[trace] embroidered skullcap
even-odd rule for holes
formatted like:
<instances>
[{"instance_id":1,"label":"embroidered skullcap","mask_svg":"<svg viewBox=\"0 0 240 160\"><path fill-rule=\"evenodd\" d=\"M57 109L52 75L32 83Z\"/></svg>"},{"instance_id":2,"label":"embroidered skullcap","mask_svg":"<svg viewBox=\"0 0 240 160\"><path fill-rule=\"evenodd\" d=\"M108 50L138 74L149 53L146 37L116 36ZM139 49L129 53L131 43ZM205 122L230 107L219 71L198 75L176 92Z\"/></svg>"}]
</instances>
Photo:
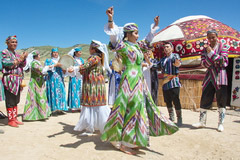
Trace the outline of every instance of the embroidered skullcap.
<instances>
[{"instance_id":1,"label":"embroidered skullcap","mask_svg":"<svg viewBox=\"0 0 240 160\"><path fill-rule=\"evenodd\" d=\"M13 36L8 36L8 37L5 42L7 44L8 41L12 39L16 39L17 41L17 36L15 35Z\"/></svg>"},{"instance_id":2,"label":"embroidered skullcap","mask_svg":"<svg viewBox=\"0 0 240 160\"><path fill-rule=\"evenodd\" d=\"M52 48L52 52L58 52L58 48Z\"/></svg>"},{"instance_id":3,"label":"embroidered skullcap","mask_svg":"<svg viewBox=\"0 0 240 160\"><path fill-rule=\"evenodd\" d=\"M74 49L77 53L77 51L81 51L82 49L82 47L79 47Z\"/></svg>"},{"instance_id":4,"label":"embroidered skullcap","mask_svg":"<svg viewBox=\"0 0 240 160\"><path fill-rule=\"evenodd\" d=\"M126 24L125 24L123 28L124 32L127 32L134 31L138 30L138 25L134 23L128 23Z\"/></svg>"},{"instance_id":5,"label":"embroidered skullcap","mask_svg":"<svg viewBox=\"0 0 240 160\"><path fill-rule=\"evenodd\" d=\"M218 34L216 30L214 29L207 31L207 35L212 34L210 33L215 33L217 37L218 35Z\"/></svg>"}]
</instances>

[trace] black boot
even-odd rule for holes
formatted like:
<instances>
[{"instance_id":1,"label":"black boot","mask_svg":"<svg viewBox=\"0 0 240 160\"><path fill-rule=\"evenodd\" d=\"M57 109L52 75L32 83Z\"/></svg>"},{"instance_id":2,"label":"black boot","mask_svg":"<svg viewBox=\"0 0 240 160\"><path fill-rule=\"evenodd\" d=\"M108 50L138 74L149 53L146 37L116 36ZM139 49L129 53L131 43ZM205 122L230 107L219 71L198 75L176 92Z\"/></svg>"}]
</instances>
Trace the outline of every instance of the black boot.
<instances>
[{"instance_id":1,"label":"black boot","mask_svg":"<svg viewBox=\"0 0 240 160\"><path fill-rule=\"evenodd\" d=\"M169 118L173 123L175 120L174 112L172 107L170 108L171 107L167 108L168 110L169 116Z\"/></svg>"},{"instance_id":2,"label":"black boot","mask_svg":"<svg viewBox=\"0 0 240 160\"><path fill-rule=\"evenodd\" d=\"M181 108L180 110L176 110L177 120L177 125L178 127L182 126L182 113Z\"/></svg>"}]
</instances>

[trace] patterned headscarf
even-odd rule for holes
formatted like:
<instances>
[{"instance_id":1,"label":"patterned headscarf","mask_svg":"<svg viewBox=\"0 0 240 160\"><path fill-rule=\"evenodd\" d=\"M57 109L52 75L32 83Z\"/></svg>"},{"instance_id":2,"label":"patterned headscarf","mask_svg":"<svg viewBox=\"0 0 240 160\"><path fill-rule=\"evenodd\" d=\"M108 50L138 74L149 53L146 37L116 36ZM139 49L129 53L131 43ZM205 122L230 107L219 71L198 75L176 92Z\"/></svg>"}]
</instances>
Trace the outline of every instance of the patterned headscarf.
<instances>
[{"instance_id":1,"label":"patterned headscarf","mask_svg":"<svg viewBox=\"0 0 240 160\"><path fill-rule=\"evenodd\" d=\"M18 40L17 39L17 36L15 35L13 36L8 36L8 37L5 42L7 44L9 40L14 39Z\"/></svg>"},{"instance_id":2,"label":"patterned headscarf","mask_svg":"<svg viewBox=\"0 0 240 160\"><path fill-rule=\"evenodd\" d=\"M125 24L123 29L125 33L126 32L134 31L138 30L138 25L134 23L128 23L126 24Z\"/></svg>"}]
</instances>

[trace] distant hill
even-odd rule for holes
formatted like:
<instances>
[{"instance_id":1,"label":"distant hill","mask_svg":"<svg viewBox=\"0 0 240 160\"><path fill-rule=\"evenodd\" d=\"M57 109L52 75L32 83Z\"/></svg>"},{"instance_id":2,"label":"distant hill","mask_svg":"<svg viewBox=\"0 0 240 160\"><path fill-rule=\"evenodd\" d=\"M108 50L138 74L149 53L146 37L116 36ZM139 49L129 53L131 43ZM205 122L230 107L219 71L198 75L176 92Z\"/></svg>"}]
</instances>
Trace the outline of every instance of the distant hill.
<instances>
[{"instance_id":1,"label":"distant hill","mask_svg":"<svg viewBox=\"0 0 240 160\"><path fill-rule=\"evenodd\" d=\"M43 62L48 58L50 58L51 50L53 48L57 48L55 47L57 46L35 46L37 47L33 46L35 47L26 48L18 50L16 51L19 53L23 53L21 52L28 51L26 52L30 53L34 50L38 50L40 53L42 63ZM74 48L78 47L82 47L82 57L85 61L90 56L89 51L89 46L91 45L85 44L77 44L73 46L72 47L64 48L57 47L59 49L59 54L60 56L66 54L68 54L69 51ZM109 52L109 58L110 60L114 58L114 54L113 56L112 52Z\"/></svg>"},{"instance_id":2,"label":"distant hill","mask_svg":"<svg viewBox=\"0 0 240 160\"><path fill-rule=\"evenodd\" d=\"M25 51L29 53L30 53L34 50L38 50L40 52L41 60L42 61L44 62L47 58L50 58L51 54L51 49L53 48L57 48L55 47L57 46L35 46L37 47L33 46L35 47L26 48L18 50L16 51L20 53L21 53ZM71 47L65 48L63 48L57 47L59 49L59 54L60 56L66 54L68 54L69 51L74 48L78 47L82 47L82 57L85 61L89 56L89 45L85 44L77 44Z\"/></svg>"}]
</instances>

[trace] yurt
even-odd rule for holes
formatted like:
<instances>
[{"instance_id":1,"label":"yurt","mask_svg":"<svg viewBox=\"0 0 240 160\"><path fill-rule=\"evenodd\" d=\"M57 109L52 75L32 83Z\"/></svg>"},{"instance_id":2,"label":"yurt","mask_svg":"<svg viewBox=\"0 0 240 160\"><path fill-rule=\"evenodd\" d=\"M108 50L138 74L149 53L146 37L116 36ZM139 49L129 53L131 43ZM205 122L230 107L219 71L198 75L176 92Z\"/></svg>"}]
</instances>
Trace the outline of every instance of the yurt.
<instances>
[{"instance_id":1,"label":"yurt","mask_svg":"<svg viewBox=\"0 0 240 160\"><path fill-rule=\"evenodd\" d=\"M178 53L180 56L182 61L182 65L180 69L180 80L183 85L180 91L180 96L181 100L182 108L197 110L200 106L200 101L202 90L202 81L205 75L206 68L203 68L200 64L201 59L201 55L204 49L208 44L206 36L207 31L214 29L218 32L218 36L219 40L224 44L228 51L229 55L229 65L227 69L228 75L228 86L229 90L228 95L228 105L240 106L240 95L239 91L240 85L240 78L239 80L240 72L240 32L234 29L229 26L207 16L201 15L197 15L195 16L189 16L179 19L156 34L152 42L154 49L154 53L155 57L160 58L164 56L162 43L166 41L170 41L174 47L174 53ZM159 73L159 90L158 105L164 106L162 91L162 80L163 76ZM212 107L216 106L215 102Z\"/></svg>"}]
</instances>

